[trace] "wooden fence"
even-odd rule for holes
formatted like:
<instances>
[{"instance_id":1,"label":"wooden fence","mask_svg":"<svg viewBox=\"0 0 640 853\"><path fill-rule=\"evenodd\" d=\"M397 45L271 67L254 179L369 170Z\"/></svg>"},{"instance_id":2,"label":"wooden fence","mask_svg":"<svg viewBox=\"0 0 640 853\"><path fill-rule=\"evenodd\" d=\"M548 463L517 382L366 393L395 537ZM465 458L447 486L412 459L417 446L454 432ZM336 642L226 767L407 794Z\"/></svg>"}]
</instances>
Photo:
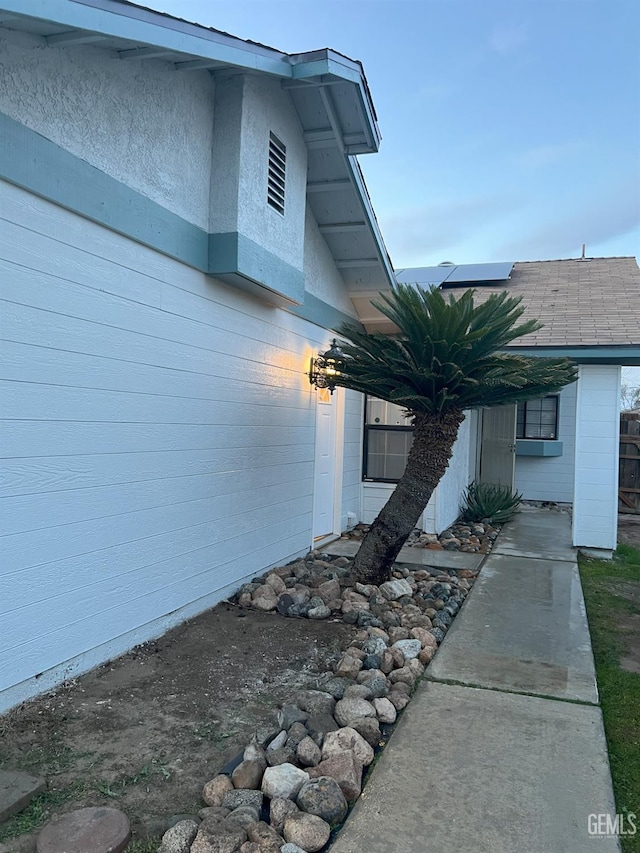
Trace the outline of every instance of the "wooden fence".
<instances>
[{"instance_id":1,"label":"wooden fence","mask_svg":"<svg viewBox=\"0 0 640 853\"><path fill-rule=\"evenodd\" d=\"M620 433L619 493L619 512L624 513L633 513L640 514L640 412L627 412L621 414Z\"/></svg>"}]
</instances>

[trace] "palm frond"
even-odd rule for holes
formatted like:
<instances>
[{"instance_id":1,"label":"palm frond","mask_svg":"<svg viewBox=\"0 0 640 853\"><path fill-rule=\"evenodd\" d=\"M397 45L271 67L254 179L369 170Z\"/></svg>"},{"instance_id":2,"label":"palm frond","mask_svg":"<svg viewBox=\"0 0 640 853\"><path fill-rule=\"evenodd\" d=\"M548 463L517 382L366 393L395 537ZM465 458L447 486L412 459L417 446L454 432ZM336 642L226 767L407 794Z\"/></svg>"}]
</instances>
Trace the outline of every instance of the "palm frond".
<instances>
[{"instance_id":1,"label":"palm frond","mask_svg":"<svg viewBox=\"0 0 640 853\"><path fill-rule=\"evenodd\" d=\"M353 325L342 326L340 333L346 340L342 348L346 357L337 384L398 404L412 413L441 413L448 410L497 406L546 395L576 380L577 370L571 360L530 357L504 351L516 339L540 328L541 324L534 320L519 322L523 309L520 299L509 296L506 292L491 295L483 304L474 305L474 290L467 291L458 298L444 296L441 291L403 284L398 284L371 303L398 327L399 333L392 335L363 332Z\"/></svg>"}]
</instances>

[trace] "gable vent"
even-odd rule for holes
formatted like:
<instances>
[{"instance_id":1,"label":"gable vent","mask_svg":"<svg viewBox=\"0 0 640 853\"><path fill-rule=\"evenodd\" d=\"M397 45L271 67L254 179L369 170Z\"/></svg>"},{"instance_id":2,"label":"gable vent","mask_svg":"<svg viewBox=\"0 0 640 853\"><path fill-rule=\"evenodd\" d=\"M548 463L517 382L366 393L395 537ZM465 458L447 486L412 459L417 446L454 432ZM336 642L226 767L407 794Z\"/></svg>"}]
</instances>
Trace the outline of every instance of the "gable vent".
<instances>
[{"instance_id":1,"label":"gable vent","mask_svg":"<svg viewBox=\"0 0 640 853\"><path fill-rule=\"evenodd\" d=\"M284 216L285 208L285 181L286 159L286 146L272 133L270 133L269 150L267 203Z\"/></svg>"}]
</instances>

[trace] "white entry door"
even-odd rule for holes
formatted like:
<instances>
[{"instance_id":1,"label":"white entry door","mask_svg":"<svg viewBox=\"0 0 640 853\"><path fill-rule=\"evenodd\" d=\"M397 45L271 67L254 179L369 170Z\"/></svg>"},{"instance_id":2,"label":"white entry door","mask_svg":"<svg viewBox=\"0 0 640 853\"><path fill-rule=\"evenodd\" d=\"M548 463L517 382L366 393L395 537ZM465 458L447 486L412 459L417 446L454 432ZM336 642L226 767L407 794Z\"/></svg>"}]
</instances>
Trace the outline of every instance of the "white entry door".
<instances>
[{"instance_id":1,"label":"white entry door","mask_svg":"<svg viewBox=\"0 0 640 853\"><path fill-rule=\"evenodd\" d=\"M313 521L313 537L314 541L333 534L335 499L337 418L337 395L331 395L328 389L318 389L316 411L316 438L314 484Z\"/></svg>"},{"instance_id":2,"label":"white entry door","mask_svg":"<svg viewBox=\"0 0 640 853\"><path fill-rule=\"evenodd\" d=\"M508 405L482 410L482 436L480 466L480 482L485 483L503 485L513 489L515 481L516 418L517 410L516 405Z\"/></svg>"}]
</instances>

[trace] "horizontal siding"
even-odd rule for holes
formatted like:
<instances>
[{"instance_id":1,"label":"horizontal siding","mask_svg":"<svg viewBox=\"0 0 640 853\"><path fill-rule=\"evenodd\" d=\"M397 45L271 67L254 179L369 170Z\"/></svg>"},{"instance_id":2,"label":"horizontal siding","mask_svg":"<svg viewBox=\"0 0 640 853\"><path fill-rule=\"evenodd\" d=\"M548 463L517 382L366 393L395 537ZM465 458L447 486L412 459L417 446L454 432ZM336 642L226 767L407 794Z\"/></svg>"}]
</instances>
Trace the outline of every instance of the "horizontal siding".
<instances>
[{"instance_id":1,"label":"horizontal siding","mask_svg":"<svg viewBox=\"0 0 640 853\"><path fill-rule=\"evenodd\" d=\"M363 496L362 522L371 525L389 498L395 487L395 484L365 482L362 486ZM434 492L421 518L418 522L418 527L428 532L434 532L436 521L436 507L437 493Z\"/></svg>"},{"instance_id":2,"label":"horizontal siding","mask_svg":"<svg viewBox=\"0 0 640 853\"><path fill-rule=\"evenodd\" d=\"M347 526L347 513L354 513L357 519L361 521L362 513L362 489L361 485L362 473L362 440L363 418L363 397L360 393L345 389L344 426L344 459L342 479L342 494L341 529L345 530Z\"/></svg>"},{"instance_id":3,"label":"horizontal siding","mask_svg":"<svg viewBox=\"0 0 640 853\"><path fill-rule=\"evenodd\" d=\"M164 570L142 573L122 586L122 596L116 596L112 588L98 604L86 609L74 603L71 609L67 598L63 602L67 618L64 625L42 618L42 608L22 614L22 618L8 619L6 624L21 632L13 640L11 649L2 650L7 656L7 664L3 664L2 689L77 656L114 638L114 627L128 626L128 630L149 621L145 617L159 618L208 594L223 572L227 578L242 577L247 564L268 565L280 559L277 555L283 547L295 553L300 536L308 530L308 520L300 517L291 529L286 521L273 526L274 533L281 535L279 547L270 542L267 548L258 544L251 550L220 566L215 547L175 559ZM32 629L27 635L21 628L25 619L39 619L39 630L36 637ZM95 600L88 594L80 599L85 605Z\"/></svg>"},{"instance_id":4,"label":"horizontal siding","mask_svg":"<svg viewBox=\"0 0 640 853\"><path fill-rule=\"evenodd\" d=\"M0 483L2 570L0 577L0 633L11 640L0 649L0 706L16 698L15 685L22 683L35 693L34 676L83 657L96 664L96 648L125 651L128 643L155 636L182 613L192 615L241 580L302 552L310 546L315 432L315 397L304 374L311 354L327 342L322 329L234 290L195 271L9 185L0 183L1 248L2 464ZM350 507L355 502L353 458L361 436L351 410L348 404L343 492Z\"/></svg>"},{"instance_id":5,"label":"horizontal siding","mask_svg":"<svg viewBox=\"0 0 640 853\"><path fill-rule=\"evenodd\" d=\"M577 418L575 456L575 492L573 512L573 537L575 546L611 550L615 549L617 543L619 426L620 368L615 366L592 366L582 365L580 369L579 387L577 398Z\"/></svg>"},{"instance_id":6,"label":"horizontal siding","mask_svg":"<svg viewBox=\"0 0 640 853\"><path fill-rule=\"evenodd\" d=\"M456 521L459 516L464 491L468 485L470 477L469 472L470 419L467 412L464 420L460 426L456 440L453 446L451 459L445 472L436 489L435 506L436 511L434 529L436 533L440 533Z\"/></svg>"},{"instance_id":7,"label":"horizontal siding","mask_svg":"<svg viewBox=\"0 0 640 853\"><path fill-rule=\"evenodd\" d=\"M574 500L576 407L577 383L573 383L561 391L559 397L558 439L563 442L563 456L553 457L516 456L515 482L516 490L522 493L524 499L570 503Z\"/></svg>"}]
</instances>

